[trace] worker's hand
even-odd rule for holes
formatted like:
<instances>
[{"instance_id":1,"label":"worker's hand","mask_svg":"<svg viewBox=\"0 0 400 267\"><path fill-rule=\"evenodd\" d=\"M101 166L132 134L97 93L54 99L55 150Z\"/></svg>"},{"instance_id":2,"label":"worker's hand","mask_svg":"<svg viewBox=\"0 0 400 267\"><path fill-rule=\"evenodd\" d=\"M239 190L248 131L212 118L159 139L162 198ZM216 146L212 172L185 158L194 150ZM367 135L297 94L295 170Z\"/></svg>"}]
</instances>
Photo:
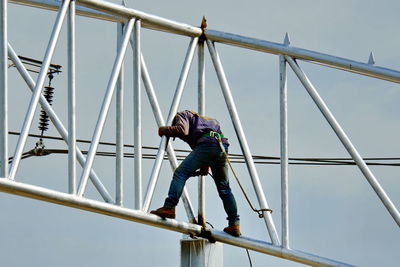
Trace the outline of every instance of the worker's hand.
<instances>
[{"instance_id":1,"label":"worker's hand","mask_svg":"<svg viewBox=\"0 0 400 267\"><path fill-rule=\"evenodd\" d=\"M196 171L194 176L206 176L208 175L210 171L210 167L208 166L203 166L197 171Z\"/></svg>"},{"instance_id":2,"label":"worker's hand","mask_svg":"<svg viewBox=\"0 0 400 267\"><path fill-rule=\"evenodd\" d=\"M202 166L200 169L200 175L208 175L210 171L210 167L208 166Z\"/></svg>"},{"instance_id":3,"label":"worker's hand","mask_svg":"<svg viewBox=\"0 0 400 267\"><path fill-rule=\"evenodd\" d=\"M165 126L160 126L162 127L159 127L158 131L158 135L161 137L165 135L165 130L164 132Z\"/></svg>"}]
</instances>

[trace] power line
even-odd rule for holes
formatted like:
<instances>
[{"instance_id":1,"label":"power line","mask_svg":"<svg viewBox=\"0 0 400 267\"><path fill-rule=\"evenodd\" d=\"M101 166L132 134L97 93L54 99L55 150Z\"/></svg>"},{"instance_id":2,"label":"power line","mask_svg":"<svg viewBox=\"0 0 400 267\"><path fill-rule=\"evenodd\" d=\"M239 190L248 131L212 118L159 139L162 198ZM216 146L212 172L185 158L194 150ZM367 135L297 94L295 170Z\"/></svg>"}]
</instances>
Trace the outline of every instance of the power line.
<instances>
[{"instance_id":1,"label":"power line","mask_svg":"<svg viewBox=\"0 0 400 267\"><path fill-rule=\"evenodd\" d=\"M356 165L356 164L352 158L330 157L311 157L313 158L305 157L289 157L289 165L329 166ZM378 166L400 166L400 157L366 157L364 159L367 165ZM44 149L40 151L36 151L33 149L24 153L22 157L24 159L33 156L44 156L52 154L67 154L69 150L61 149ZM252 157L255 164L261 164L276 165L280 164L280 157L269 156L253 155ZM246 163L244 156L241 154L229 153L228 156L231 163L240 164ZM59 137L43 135L30 134L27 136L38 138L53 140L64 140L63 138ZM175 152L180 152L176 156L178 160L183 160L191 150L175 149ZM95 155L107 157L115 157L117 153L110 151L98 151ZM142 155L144 159L156 159L156 153L143 153ZM116 147L116 144L112 142L103 142L105 141L99 143L100 145ZM143 149L150 150L158 150L158 147L150 146L142 146ZM134 153L129 153L125 152L124 157L129 158L133 158L135 157ZM91 140L77 139L77 143L91 143ZM134 145L126 144L125 143L124 148L134 148ZM21 133L9 131L9 135L18 135ZM164 160L168 160L168 155L164 156ZM87 151L82 151L83 154L87 154Z\"/></svg>"}]
</instances>

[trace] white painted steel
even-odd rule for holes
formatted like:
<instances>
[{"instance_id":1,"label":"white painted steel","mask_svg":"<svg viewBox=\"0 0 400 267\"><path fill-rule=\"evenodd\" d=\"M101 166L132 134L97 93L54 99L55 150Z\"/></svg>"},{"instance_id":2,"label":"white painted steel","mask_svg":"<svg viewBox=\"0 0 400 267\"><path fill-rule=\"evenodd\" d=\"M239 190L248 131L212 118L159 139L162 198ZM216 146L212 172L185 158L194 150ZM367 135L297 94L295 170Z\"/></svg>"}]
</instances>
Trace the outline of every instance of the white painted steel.
<instances>
[{"instance_id":1,"label":"white painted steel","mask_svg":"<svg viewBox=\"0 0 400 267\"><path fill-rule=\"evenodd\" d=\"M68 134L68 162L69 192L71 194L76 194L76 59L76 50L75 13L75 9L76 5L74 0L72 0L70 3L68 18Z\"/></svg>"},{"instance_id":2,"label":"white painted steel","mask_svg":"<svg viewBox=\"0 0 400 267\"><path fill-rule=\"evenodd\" d=\"M281 131L282 205L282 247L278 247L279 241L270 213L264 213L264 217L273 245L265 242L246 238L234 238L222 232L212 231L213 235L218 241L255 250L264 253L315 266L350 266L345 264L305 253L289 249L288 212L288 170L287 117L286 59L359 167L396 222L400 225L399 213L361 157L355 149L311 83L292 57L331 67L398 83L400 82L400 71L375 66L371 57L368 64L290 46L288 41L280 44L213 30L205 30L210 52L235 129L238 136L261 208L268 208L251 155L221 63L212 41L259 51L280 55L281 79ZM72 166L72 158L77 152L78 160L82 166L86 158L76 146L73 122L74 112L74 74L74 54L72 30L74 26L71 2L68 40L69 75L69 111L68 134L49 104L40 93L62 23L69 0L63 2L46 0L13 0L9 2L55 10L59 10L56 21L36 85L10 46L8 53L32 91L34 91L15 154L9 178L14 179L32 120L33 113L39 101L70 148L69 165L69 173L75 172ZM155 216L104 203L84 199L79 197L19 183L0 178L0 191L34 198L139 222L184 233L200 233L200 228L191 224L177 223L173 220L162 220ZM101 0L80 0L77 2L87 7L76 6L76 14L105 20L121 22L134 18L142 20L142 27L193 37L187 56L196 45L198 37L203 33L200 28L172 21ZM84 169L85 179L81 179L80 195L82 195L89 176L107 203L113 200L92 169L96 149L92 147L98 145L102 127L96 127L97 138L93 137L90 155ZM140 46L137 45L135 67L136 83L141 73L158 125L165 125L140 51ZM7 112L7 93L6 89L0 95L0 111L4 113L0 120L0 130L4 130L0 135L0 161L6 162L7 130L6 116ZM2 52L7 41L6 25L7 21L6 1L2 0L2 8L0 24L1 33L0 56L4 59ZM204 87L202 66L204 59L199 50L199 112L204 111ZM163 138L159 149L161 162L167 149L172 168L176 169L177 161L171 143L165 148L165 138ZM189 197L185 189L182 197L189 220L195 221ZM180 96L175 95L168 118L167 125L171 123L179 105ZM184 64L177 90L182 92L186 79L190 64ZM122 163L123 149L123 139L118 137L123 131L122 126L117 128L118 157ZM5 63L0 68L0 85L7 89ZM122 205L122 193L123 189L122 185L117 191L116 202ZM115 90L110 87L111 80L117 79L115 73L118 68L114 66L107 91ZM135 111L135 123L140 120L140 103L138 103L139 112ZM199 214L206 211L201 207L204 198L199 197ZM6 165L0 167L0 175L7 174ZM117 164L117 178L122 171L122 165ZM117 100L117 105L121 114L123 103ZM75 187L70 179L69 187L72 194ZM106 115L108 106L100 111ZM203 185L199 184L199 195L201 194ZM142 142L135 139L135 147ZM140 153L135 150L135 155L138 159ZM140 89L140 85L136 85L135 92ZM123 94L116 97L123 100ZM157 182L159 170L154 181ZM140 97L135 97L135 104ZM185 81L181 80L186 74ZM99 118L103 125L103 119Z\"/></svg>"},{"instance_id":3,"label":"white painted steel","mask_svg":"<svg viewBox=\"0 0 400 267\"><path fill-rule=\"evenodd\" d=\"M356 73L369 76L394 82L400 83L400 72L393 70L347 59L304 49L289 46L282 44L267 41L243 36L234 34L211 30L205 30L206 37L211 41L218 42L226 44L273 54L290 56L291 57L309 61L315 63Z\"/></svg>"},{"instance_id":4,"label":"white painted steel","mask_svg":"<svg viewBox=\"0 0 400 267\"><path fill-rule=\"evenodd\" d=\"M366 164L364 160L358 152L352 143L323 100L320 96L315 88L303 71L293 59L289 57L285 57L288 62L295 73L307 91L338 137L359 168L378 196L397 224L400 226L400 214L380 184L377 180L372 172Z\"/></svg>"},{"instance_id":5,"label":"white painted steel","mask_svg":"<svg viewBox=\"0 0 400 267\"><path fill-rule=\"evenodd\" d=\"M8 60L7 55L7 45L8 39L7 32L7 0L0 0L0 177L8 177L8 103L7 99L8 97L8 68L7 64Z\"/></svg>"},{"instance_id":6,"label":"white painted steel","mask_svg":"<svg viewBox=\"0 0 400 267\"><path fill-rule=\"evenodd\" d=\"M51 190L36 186L20 183L15 181L11 181L7 179L0 179L0 191L7 193L13 194L71 207L89 211L126 220L161 228L187 234L201 235L201 226L185 222L168 219L163 219L158 216L143 212L143 211L129 209L106 203L79 197L72 195ZM320 266L351 267L351 265L313 255L308 253L278 247L263 241L242 237L234 237L221 231L211 230L212 237L217 241L235 246L246 248L263 253L314 266Z\"/></svg>"},{"instance_id":7,"label":"white painted steel","mask_svg":"<svg viewBox=\"0 0 400 267\"><path fill-rule=\"evenodd\" d=\"M217 51L214 45L211 41L207 40L208 47L220 84L225 100L228 109L234 126L234 128L240 144L253 185L259 204L261 209L268 209L269 207L264 193L261 184L252 156L251 152L246 139L238 114L230 89L226 76L224 71ZM270 212L263 211L264 220L266 224L271 240L274 245L278 245L280 244L276 229L273 221Z\"/></svg>"},{"instance_id":8,"label":"white painted steel","mask_svg":"<svg viewBox=\"0 0 400 267\"><path fill-rule=\"evenodd\" d=\"M203 31L199 28L186 24L180 23L143 12L112 3L101 0L78 0L79 4L93 9L112 14L112 15L121 16L127 18L131 18L133 17L141 20L143 24L150 28L173 33L187 35L185 36L197 37L201 35Z\"/></svg>"},{"instance_id":9,"label":"white painted steel","mask_svg":"<svg viewBox=\"0 0 400 267\"><path fill-rule=\"evenodd\" d=\"M9 175L9 179L14 180L17 172L23 151L35 113L46 77L55 49L61 29L63 22L69 7L70 0L65 0L62 5L57 15L56 19L51 35L45 54L41 68L38 77L35 88L32 95L26 115L21 131L15 151Z\"/></svg>"},{"instance_id":10,"label":"white painted steel","mask_svg":"<svg viewBox=\"0 0 400 267\"><path fill-rule=\"evenodd\" d=\"M116 94L116 192L115 201L117 205L123 206L124 200L124 176L123 172L124 150L124 133L123 135L124 127L124 77L124 72L125 66L122 64L117 83ZM117 23L117 45L118 49L121 46L123 37L124 23Z\"/></svg>"},{"instance_id":11,"label":"white painted steel","mask_svg":"<svg viewBox=\"0 0 400 267\"><path fill-rule=\"evenodd\" d=\"M115 16L102 12L85 7L77 5L76 8L76 14L80 16L108 21L119 22L123 23L127 20L125 17ZM58 0L10 0L9 3L17 4L32 7L39 8L52 11L57 11L62 1Z\"/></svg>"},{"instance_id":12,"label":"white painted steel","mask_svg":"<svg viewBox=\"0 0 400 267\"><path fill-rule=\"evenodd\" d=\"M158 216L147 213L137 210L130 209L111 204L76 196L32 185L21 183L7 179L0 179L0 191L7 193L13 194L58 204L89 211L126 220L132 221L162 228L183 233L201 234L201 227L194 224L168 219L163 219Z\"/></svg>"},{"instance_id":13,"label":"white painted steel","mask_svg":"<svg viewBox=\"0 0 400 267\"><path fill-rule=\"evenodd\" d=\"M352 265L337 261L311 254L296 250L281 247L273 245L267 242L245 237L237 238L223 232L215 230L211 230L212 235L216 241L235 246L245 248L256 251L266 254L286 259L308 265L318 267L336 266L337 267L350 267L354 265Z\"/></svg>"},{"instance_id":14,"label":"white painted steel","mask_svg":"<svg viewBox=\"0 0 400 267\"><path fill-rule=\"evenodd\" d=\"M198 44L198 111L200 115L205 115L205 63L204 46L204 42L202 39ZM204 227L206 222L205 209L206 211L205 202L205 176L199 176L198 181L198 220Z\"/></svg>"},{"instance_id":15,"label":"white painted steel","mask_svg":"<svg viewBox=\"0 0 400 267\"><path fill-rule=\"evenodd\" d=\"M198 42L198 37L192 38L188 48L178 83L172 102L167 120L165 125L171 125L174 117L178 110L179 104L183 94L184 87L186 83L191 64L193 59L195 50ZM159 175L166 149L167 141L167 137L163 136L160 143L155 162L152 171L148 185L143 205L143 210L148 211L154 192L156 184L158 180Z\"/></svg>"},{"instance_id":16,"label":"white painted steel","mask_svg":"<svg viewBox=\"0 0 400 267\"><path fill-rule=\"evenodd\" d=\"M155 93L154 87L151 80L143 55L141 53L141 68L142 72L141 72L143 84L147 94L156 122L158 127L163 126L165 126L165 121L162 114L158 100Z\"/></svg>"},{"instance_id":17,"label":"white painted steel","mask_svg":"<svg viewBox=\"0 0 400 267\"><path fill-rule=\"evenodd\" d=\"M398 83L400 83L400 72L398 71L365 63L321 53L300 48L286 46L286 45L224 32L209 29L205 29L205 33L207 38L212 41L264 52L268 53L285 55L319 64L352 72ZM124 18L129 18L134 17L142 20L143 27L179 34L195 37L202 35L202 29L198 27L176 22L162 18L119 5L98 0L79 0L77 4L89 7L91 7L87 9L78 6L77 14L94 18L112 21L124 21ZM54 10L58 8L60 1L45 0L41 1L37 0L12 0L9 2Z\"/></svg>"},{"instance_id":18,"label":"white painted steel","mask_svg":"<svg viewBox=\"0 0 400 267\"><path fill-rule=\"evenodd\" d=\"M39 101L42 107L46 112L59 133L62 137L64 141L68 144L69 135L66 129L57 115L52 108L43 95L40 95ZM13 49L9 43L8 46L8 55L12 61L15 65L20 74L25 81L31 91L35 88L35 83ZM90 178L94 185L105 201L111 203L113 202L112 198L93 170L92 170L90 174ZM84 156L77 146L77 159L81 166L84 166L86 160Z\"/></svg>"},{"instance_id":19,"label":"white painted steel","mask_svg":"<svg viewBox=\"0 0 400 267\"><path fill-rule=\"evenodd\" d=\"M119 52L116 57L110 79L107 87L105 96L102 105L99 116L87 156L86 163L83 170L79 187L78 192L78 196L83 196L85 191L88 180L89 175L93 165L101 135L103 130L115 87L118 79L119 74L121 70L122 65L129 40L135 21L133 18L127 24Z\"/></svg>"},{"instance_id":20,"label":"white painted steel","mask_svg":"<svg viewBox=\"0 0 400 267\"><path fill-rule=\"evenodd\" d=\"M141 209L142 207L143 196L142 191L142 133L141 110L141 89L140 85L141 75L141 44L140 37L141 25L141 21L137 20L135 24L134 31L134 36L133 41L134 47L133 51L134 59L134 71L133 75L134 89L134 97L133 101L134 105L134 151L135 159L134 164L135 172L134 170L135 200L135 209Z\"/></svg>"},{"instance_id":21,"label":"white painted steel","mask_svg":"<svg viewBox=\"0 0 400 267\"><path fill-rule=\"evenodd\" d=\"M149 74L142 54L141 57L142 79L153 111L158 127L165 125L165 122L161 112L161 111ZM188 219L191 223L195 221L195 217L193 208L186 187L185 187L182 195L182 199ZM171 143L169 143L167 147L168 158L172 169L173 172L177 168L178 164L176 157L175 152Z\"/></svg>"},{"instance_id":22,"label":"white painted steel","mask_svg":"<svg viewBox=\"0 0 400 267\"><path fill-rule=\"evenodd\" d=\"M288 166L289 162L288 155L288 122L287 118L288 114L287 97L287 74L286 61L284 56L279 56L280 74L280 140L281 162L281 205L282 227L282 232L281 236L282 242L282 246L285 248L289 248L289 207L288 200L289 196L288 189Z\"/></svg>"},{"instance_id":23,"label":"white painted steel","mask_svg":"<svg viewBox=\"0 0 400 267\"><path fill-rule=\"evenodd\" d=\"M224 267L223 244L218 242L214 243L210 243L207 239L194 239L187 237L188 238L184 238L180 240L180 254L181 256L180 267Z\"/></svg>"}]
</instances>

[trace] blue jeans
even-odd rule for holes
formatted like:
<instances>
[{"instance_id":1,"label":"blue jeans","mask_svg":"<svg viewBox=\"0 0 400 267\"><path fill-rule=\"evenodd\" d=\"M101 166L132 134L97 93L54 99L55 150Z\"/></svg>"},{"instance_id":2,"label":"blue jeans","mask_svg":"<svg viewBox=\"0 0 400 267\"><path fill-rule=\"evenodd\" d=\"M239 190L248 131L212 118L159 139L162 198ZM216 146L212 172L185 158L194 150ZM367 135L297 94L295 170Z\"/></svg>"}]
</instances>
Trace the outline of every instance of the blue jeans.
<instances>
[{"instance_id":1,"label":"blue jeans","mask_svg":"<svg viewBox=\"0 0 400 267\"><path fill-rule=\"evenodd\" d=\"M181 163L175 170L169 189L168 196L165 201L164 207L173 208L178 204L180 198L187 179L193 176L196 170L203 166L207 166L211 167L213 178L216 185L219 196L222 200L225 211L228 217L229 225L239 225L239 216L237 213L237 207L236 202L229 185L227 163L223 153L218 143L199 143L193 150ZM228 151L228 145L224 144L226 152Z\"/></svg>"}]
</instances>

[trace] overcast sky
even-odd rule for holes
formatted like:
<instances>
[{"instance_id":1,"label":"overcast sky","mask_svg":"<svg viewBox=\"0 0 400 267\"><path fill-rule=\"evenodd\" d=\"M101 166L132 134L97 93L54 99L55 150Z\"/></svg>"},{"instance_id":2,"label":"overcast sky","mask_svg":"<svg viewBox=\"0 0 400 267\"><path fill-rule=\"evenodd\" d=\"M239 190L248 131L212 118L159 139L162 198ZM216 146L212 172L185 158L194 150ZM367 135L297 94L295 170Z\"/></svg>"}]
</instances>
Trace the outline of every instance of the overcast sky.
<instances>
[{"instance_id":1,"label":"overcast sky","mask_svg":"<svg viewBox=\"0 0 400 267\"><path fill-rule=\"evenodd\" d=\"M203 15L207 17L207 28L282 43L286 32L290 37L292 46L303 48L367 63L370 52L374 52L376 65L399 70L400 56L398 52L400 41L398 34L400 3L394 0L280 1L180 1L140 1L126 0L127 7L196 26L200 24ZM0 199L2 236L0 240L1 266L161 266L180 266L180 234L152 227L2 193ZM360 266L398 266L400 232L398 227L356 166L313 166L291 165L289 169L290 225L290 245L294 249ZM399 141L400 127L398 122L400 90L396 84L307 63L299 63L363 157L399 157ZM278 56L217 44L218 49L252 153L258 155L279 156L279 63ZM116 24L80 17L77 21L77 88L78 138L91 139L116 52ZM288 70L289 106L289 150L291 157L348 157L348 154L293 72ZM142 29L142 49L164 116L168 113L190 38ZM56 13L9 3L8 23L10 43L19 55L42 60ZM46 157L24 159L15 180L67 192L67 155L51 155ZM218 119L231 143L230 153L241 152L209 55L206 55L207 115ZM9 131L20 131L31 94L15 69L9 68ZM63 65L63 72L53 79L55 90L54 109L67 126L67 81L66 26L64 28L52 63ZM274 211L272 216L280 234L280 165L256 165L269 205ZM251 212L235 181L231 179L232 188L238 202L242 232L246 236L270 242L264 222ZM400 207L400 187L398 167L374 166L370 168L396 206ZM133 144L132 71L132 51L127 52L125 74L125 143ZM219 230L226 226L226 216L212 180L207 177L206 219ZM157 127L143 89L143 146L158 146ZM94 166L102 181L113 195L115 190L115 159L97 157ZM197 61L195 57L180 109L197 109ZM151 208L162 206L172 174L169 163L165 161ZM224 266L249 266L245 250L224 245ZM302 266L293 262L250 251L254 266ZM133 208L133 159L125 159L124 167L126 185L124 207ZM101 140L115 141L115 99ZM257 203L245 165L234 164L253 202ZM193 178L187 182L192 201L197 208L197 179ZM143 160L144 190L151 171L153 160ZM46 148L66 148L65 143L45 140ZM177 220L187 220L181 203L177 210ZM101 200L90 184L86 197ZM30 133L38 134L38 110ZM16 138L10 137L10 156L14 153ZM24 151L32 149L37 139L30 138ZM174 147L189 149L186 144L176 139ZM59 136L53 125L46 134ZM99 151L112 151L112 147L100 147ZM82 151L88 148L80 144Z\"/></svg>"}]
</instances>

